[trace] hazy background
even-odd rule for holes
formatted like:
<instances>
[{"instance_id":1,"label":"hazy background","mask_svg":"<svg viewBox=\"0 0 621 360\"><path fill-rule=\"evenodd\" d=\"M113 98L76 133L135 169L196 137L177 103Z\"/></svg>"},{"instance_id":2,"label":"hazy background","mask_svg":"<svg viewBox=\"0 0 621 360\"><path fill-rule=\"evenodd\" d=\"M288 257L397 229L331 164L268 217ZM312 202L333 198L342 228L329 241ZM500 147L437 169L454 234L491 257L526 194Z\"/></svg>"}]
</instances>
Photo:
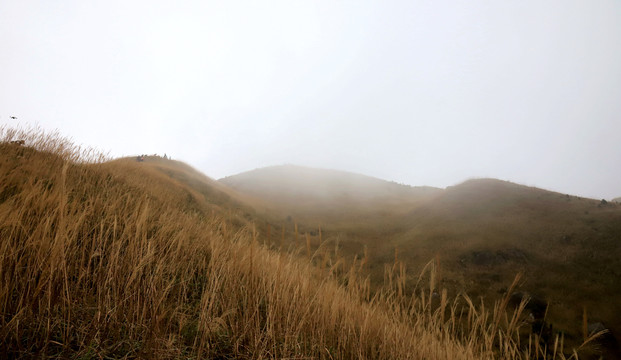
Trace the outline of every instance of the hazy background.
<instances>
[{"instance_id":1,"label":"hazy background","mask_svg":"<svg viewBox=\"0 0 621 360\"><path fill-rule=\"evenodd\" d=\"M287 163L352 171L412 185L450 186L471 177L494 177L571 194L600 198L621 197L621 2L615 1L216 1L55 1L1 0L0 5L0 124L39 124L46 129L58 129L78 143L93 146L117 156L147 153L169 154L216 178L268 165Z\"/></svg>"}]
</instances>

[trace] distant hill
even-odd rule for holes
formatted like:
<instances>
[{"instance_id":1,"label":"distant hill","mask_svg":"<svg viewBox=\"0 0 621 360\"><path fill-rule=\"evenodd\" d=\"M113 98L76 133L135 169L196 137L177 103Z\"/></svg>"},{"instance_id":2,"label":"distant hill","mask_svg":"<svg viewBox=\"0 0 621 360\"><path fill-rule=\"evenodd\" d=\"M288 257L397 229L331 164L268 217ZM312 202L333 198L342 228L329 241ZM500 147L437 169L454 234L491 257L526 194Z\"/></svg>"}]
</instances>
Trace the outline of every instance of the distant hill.
<instances>
[{"instance_id":1,"label":"distant hill","mask_svg":"<svg viewBox=\"0 0 621 360\"><path fill-rule=\"evenodd\" d=\"M311 216L322 218L324 222L336 219L353 218L381 212L405 212L415 204L425 200L439 193L441 189L430 187L415 187L387 181L372 177L343 171L313 168L289 165L262 168L219 179L220 182L243 194L262 199L272 205L272 210L290 214L301 219Z\"/></svg>"},{"instance_id":2,"label":"distant hill","mask_svg":"<svg viewBox=\"0 0 621 360\"><path fill-rule=\"evenodd\" d=\"M399 232L378 241L370 241L371 253L382 254L373 266L379 270L393 255L394 247L399 249L400 258L411 268L421 268L429 259L436 258L442 265L442 287L467 292L474 297L481 296L487 299L503 292L518 272L524 273L522 289L538 299L549 303L548 321L558 329L574 336L580 333L580 315L585 305L593 322L600 321L606 324L615 336L621 336L621 323L616 314L621 313L621 206L613 203L605 204L598 200L568 195L494 179L475 179L446 189L428 201L414 208L400 220Z\"/></svg>"},{"instance_id":3,"label":"distant hill","mask_svg":"<svg viewBox=\"0 0 621 360\"><path fill-rule=\"evenodd\" d=\"M615 198L614 198L610 201L614 202L621 203L621 197L617 197Z\"/></svg>"},{"instance_id":4,"label":"distant hill","mask_svg":"<svg viewBox=\"0 0 621 360\"><path fill-rule=\"evenodd\" d=\"M291 165L281 165L262 168L223 178L219 181L231 187L250 194L277 201L287 202L299 199L306 200L327 199L325 200L342 199L356 201L392 201L406 197L414 197L428 194L440 189L429 187L414 187L391 182L368 176L337 170L320 169Z\"/></svg>"},{"instance_id":5,"label":"distant hill","mask_svg":"<svg viewBox=\"0 0 621 360\"><path fill-rule=\"evenodd\" d=\"M621 205L568 195L494 179L476 179L443 189L400 185L369 177L337 171L284 166L256 170L219 180L240 192L264 199L294 214L298 221L311 229L319 219L324 226L325 237L338 240L342 254L362 258L366 247L369 254L368 273L373 283L382 283L386 264L394 263L396 257L414 272L409 281L412 286L418 281L414 274L432 259L436 259L441 265L441 287L456 293L464 291L476 297L491 299L500 297L518 272L525 274L520 288L550 306L546 321L567 334L567 341L578 343L580 339L582 307L586 306L592 322L603 322L617 338L621 333L621 323L616 316L621 309ZM613 356L620 355L612 349Z\"/></svg>"},{"instance_id":6,"label":"distant hill","mask_svg":"<svg viewBox=\"0 0 621 360\"><path fill-rule=\"evenodd\" d=\"M437 257L442 265L442 287L469 293L473 297L481 296L488 299L503 293L518 271L524 274L521 288L540 302L549 304L545 321L567 334L567 339L580 340L582 307L586 307L590 321L604 323L618 340L621 333L621 322L617 316L621 311L621 207L613 203L604 204L599 200L576 197L494 179L476 179L448 188L429 202L415 208L402 219L401 228L405 230L374 246L374 252L383 254L376 267L391 257L392 249L387 249L388 244L399 249L400 258L412 268L419 268L432 258ZM615 344L608 355L616 358L620 355Z\"/></svg>"}]
</instances>

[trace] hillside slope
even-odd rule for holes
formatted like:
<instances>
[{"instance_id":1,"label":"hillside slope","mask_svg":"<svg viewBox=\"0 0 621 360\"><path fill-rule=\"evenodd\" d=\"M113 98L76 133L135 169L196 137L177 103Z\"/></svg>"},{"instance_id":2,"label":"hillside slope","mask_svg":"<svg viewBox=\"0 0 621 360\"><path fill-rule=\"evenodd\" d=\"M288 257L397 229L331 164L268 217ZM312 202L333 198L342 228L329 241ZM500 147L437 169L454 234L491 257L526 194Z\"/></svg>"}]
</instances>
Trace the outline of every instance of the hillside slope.
<instances>
[{"instance_id":1,"label":"hillside slope","mask_svg":"<svg viewBox=\"0 0 621 360\"><path fill-rule=\"evenodd\" d=\"M421 196L436 189L428 187L413 187L358 174L338 170L320 169L289 165L281 165L262 168L223 178L218 181L244 192L260 196L275 202L289 203L294 200L307 201L328 201L341 200L358 202L373 201L397 201L406 198Z\"/></svg>"},{"instance_id":2,"label":"hillside slope","mask_svg":"<svg viewBox=\"0 0 621 360\"><path fill-rule=\"evenodd\" d=\"M188 190L188 201L196 202L199 197L211 211L218 214L223 214L232 215L250 220L256 220L256 210L262 210L265 205L257 199L240 193L229 187L225 186L195 169L188 164L178 161L168 159L164 159L158 156L145 156L144 161L136 162L134 158L124 158L113 160L109 163L128 164L140 165L143 169L164 175L170 180L173 185L182 187Z\"/></svg>"},{"instance_id":3,"label":"hillside slope","mask_svg":"<svg viewBox=\"0 0 621 360\"><path fill-rule=\"evenodd\" d=\"M472 295L488 296L495 292L500 294L517 271L525 273L522 288L550 303L549 319L558 329L577 337L580 332L583 307L587 309L591 323L602 322L611 329L615 336L621 335L621 323L617 316L621 311L621 207L613 204L556 193L491 179L469 181L448 189L441 196L414 210L403 219L409 229L394 239L393 245L401 247L405 258L409 253L419 257L439 255L444 265L446 286L465 289Z\"/></svg>"},{"instance_id":4,"label":"hillside slope","mask_svg":"<svg viewBox=\"0 0 621 360\"><path fill-rule=\"evenodd\" d=\"M363 181L348 174L303 168L297 173L290 166L252 171L223 181L239 190L278 204L285 204L302 228L312 228L318 222L323 225L324 237L339 245L342 256L367 259L367 273L374 284L382 284L385 268L397 258L415 273L432 259L441 264L441 286L456 294L462 292L489 300L501 298L517 272L525 274L519 288L549 306L545 323L554 326L555 331L564 333L569 344L578 344L582 341L583 313L586 308L588 324L603 323L615 338L606 345L608 356L619 357L617 342L621 333L621 321L617 316L621 311L621 224L621 205L562 194L493 179L476 179L445 189L420 189L373 180L358 187ZM419 281L416 275L408 278L407 286L412 287ZM334 217L334 208L347 209L343 215ZM391 204L399 204L398 210L388 210ZM369 194L383 194L375 199Z\"/></svg>"},{"instance_id":5,"label":"hillside slope","mask_svg":"<svg viewBox=\"0 0 621 360\"><path fill-rule=\"evenodd\" d=\"M255 358L388 359L411 358L455 359L494 358L516 359L542 350L532 349L523 352L516 340L519 322L501 323L501 315L490 317L466 300L452 304L444 300L436 312L431 311L430 297L406 297L401 286L403 273L394 272L387 287L371 298L368 283L358 277L356 268L343 269L337 259L323 257L327 268L317 268L298 256L276 252L260 245L262 234L255 231L253 214L245 212L228 191L222 191L209 180L180 163L167 163L154 158L141 163L128 159L109 161L100 156L84 156L65 139L0 129L0 352L9 358ZM459 309L471 320L465 324L453 313ZM26 146L8 143L16 139L24 139Z\"/></svg>"},{"instance_id":6,"label":"hillside slope","mask_svg":"<svg viewBox=\"0 0 621 360\"><path fill-rule=\"evenodd\" d=\"M378 217L386 219L396 214L405 213L414 206L435 195L440 189L429 187L413 187L362 175L342 171L312 168L289 165L268 167L254 170L220 179L220 182L244 194L263 200L272 213L282 216L291 216L300 221L337 225L352 222L361 225L372 222Z\"/></svg>"}]
</instances>

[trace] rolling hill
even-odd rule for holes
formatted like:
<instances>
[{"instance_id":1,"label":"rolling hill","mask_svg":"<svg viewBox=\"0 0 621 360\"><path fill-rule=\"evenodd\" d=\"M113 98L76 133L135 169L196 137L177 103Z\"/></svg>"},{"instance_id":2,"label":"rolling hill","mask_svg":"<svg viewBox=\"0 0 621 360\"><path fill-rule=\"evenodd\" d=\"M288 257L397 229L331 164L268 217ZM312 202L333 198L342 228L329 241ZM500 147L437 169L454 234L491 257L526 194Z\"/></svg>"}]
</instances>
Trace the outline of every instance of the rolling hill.
<instances>
[{"instance_id":1,"label":"rolling hill","mask_svg":"<svg viewBox=\"0 0 621 360\"><path fill-rule=\"evenodd\" d=\"M558 333L564 333L567 342L580 343L584 311L590 324L603 323L617 339L608 343L608 356L619 357L616 342L621 331L621 321L617 316L621 310L621 207L616 204L562 194L493 179L475 179L444 189L400 185L381 180L342 172L286 166L261 169L219 180L239 191L258 197L291 214L301 227L307 229L322 223L325 238L337 239L342 252L350 257L368 258L367 272L373 283L382 283L385 266L394 262L396 256L415 274L434 258L441 266L441 287L449 289L454 295L463 291L476 298L495 299L502 296L516 273L523 273L521 290L538 301L549 305L544 322ZM413 275L407 280L410 287L419 280Z\"/></svg>"},{"instance_id":2,"label":"rolling hill","mask_svg":"<svg viewBox=\"0 0 621 360\"><path fill-rule=\"evenodd\" d=\"M258 169L220 179L219 182L239 192L256 199L261 199L267 209L266 215L274 220L290 216L301 222L332 224L335 228L353 221L360 225L372 223L378 218L387 219L406 212L414 206L434 196L441 189L430 187L413 187L358 174L337 170L319 169L290 165L284 165Z\"/></svg>"},{"instance_id":3,"label":"rolling hill","mask_svg":"<svg viewBox=\"0 0 621 360\"><path fill-rule=\"evenodd\" d=\"M539 356L562 359L573 354L574 347L585 359L600 352L580 339L572 327L576 308L586 304L590 318L596 316L617 334L611 317L618 294L616 271L619 210L616 206L493 180L475 180L447 189L410 187L343 172L292 167L261 170L217 182L183 163L152 156L139 163L133 157L113 160L76 146L58 136L0 128L0 352L10 358L335 358L524 359ZM551 302L551 316L541 319L534 305L514 309L509 303L516 285ZM542 331L553 321L567 336ZM523 283L511 284L510 276L523 270ZM562 338L565 346L545 347ZM606 352L614 356L614 347L607 345Z\"/></svg>"},{"instance_id":4,"label":"rolling hill","mask_svg":"<svg viewBox=\"0 0 621 360\"><path fill-rule=\"evenodd\" d=\"M607 325L616 337L621 333L621 323L617 316L621 310L621 208L615 204L604 204L600 201L561 194L491 179L469 181L449 189L433 201L414 210L402 220L408 224L408 231L398 235L393 242L406 251L419 256L438 254L443 261L447 285L464 289L474 296L489 296L493 292L501 293L515 273L519 271L524 273L523 289L549 303L549 320L556 328L574 336L579 333L582 313L585 306L592 322L601 322Z\"/></svg>"},{"instance_id":5,"label":"rolling hill","mask_svg":"<svg viewBox=\"0 0 621 360\"><path fill-rule=\"evenodd\" d=\"M130 158L113 160L77 147L57 136L0 128L0 354L7 358L138 358L183 359L191 358L248 359L260 358L383 359L431 358L435 359L524 358L542 349L522 349L517 336L517 322L501 323L502 308L493 316L463 299L445 300L438 306L428 301L431 295L407 296L402 290L399 272L392 275L393 282L371 295L367 282L357 275L357 267L346 268L337 257L325 256L323 267L313 266L316 259L279 250L265 244L267 235L261 228L267 221L245 203L246 197L222 186L183 163L148 156L142 163ZM467 323L451 312L458 309L470 319ZM297 240L289 230L284 237L288 244Z\"/></svg>"},{"instance_id":6,"label":"rolling hill","mask_svg":"<svg viewBox=\"0 0 621 360\"><path fill-rule=\"evenodd\" d=\"M429 187L413 187L358 174L343 171L327 169L320 169L291 165L282 165L262 168L223 178L220 182L238 190L281 204L295 206L295 202L317 202L336 203L340 202L360 204L365 202L394 203L409 201L428 195L440 189Z\"/></svg>"}]
</instances>

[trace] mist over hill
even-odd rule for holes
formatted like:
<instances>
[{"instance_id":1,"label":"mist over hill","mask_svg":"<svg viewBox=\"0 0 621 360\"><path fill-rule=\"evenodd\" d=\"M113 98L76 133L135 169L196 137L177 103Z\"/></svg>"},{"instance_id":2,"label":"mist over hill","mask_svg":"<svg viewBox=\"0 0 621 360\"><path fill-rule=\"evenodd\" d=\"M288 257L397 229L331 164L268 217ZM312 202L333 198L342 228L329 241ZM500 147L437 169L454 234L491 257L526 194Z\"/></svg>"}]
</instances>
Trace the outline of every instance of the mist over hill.
<instances>
[{"instance_id":1,"label":"mist over hill","mask_svg":"<svg viewBox=\"0 0 621 360\"><path fill-rule=\"evenodd\" d=\"M431 258L442 263L442 286L455 293L463 292L489 299L501 295L518 272L524 275L521 289L540 302L549 306L545 322L566 334L568 341L580 341L582 307L588 309L590 323L603 323L616 338L621 332L621 324L616 316L621 310L621 208L615 203L569 195L490 178L474 179L443 189L428 187L413 187L346 172L291 166L279 166L255 170L218 180L242 193L249 194L286 211L302 226L311 227L318 223L323 224L325 234L338 239L343 252L361 258L367 252L373 254L368 261L368 274L374 284L382 281L384 266L397 258L411 269L422 269ZM619 357L618 348L614 344L608 356ZM412 277L410 286L417 280Z\"/></svg>"},{"instance_id":2,"label":"mist over hill","mask_svg":"<svg viewBox=\"0 0 621 360\"><path fill-rule=\"evenodd\" d=\"M267 216L275 220L279 218L294 218L303 223L330 223L337 226L354 223L363 226L375 223L376 218L395 219L396 215L405 213L414 206L438 194L441 189L426 186L416 187L391 182L368 176L337 170L319 169L290 165L284 165L257 169L220 179L219 182L248 197L264 203Z\"/></svg>"},{"instance_id":3,"label":"mist over hill","mask_svg":"<svg viewBox=\"0 0 621 360\"><path fill-rule=\"evenodd\" d=\"M420 187L414 187L359 174L337 170L312 168L293 165L282 165L262 168L222 178L219 181L231 187L247 193L280 202L288 202L293 200L308 201L331 201L335 199L360 202L371 201L398 201L427 195L440 189L426 186Z\"/></svg>"}]
</instances>

